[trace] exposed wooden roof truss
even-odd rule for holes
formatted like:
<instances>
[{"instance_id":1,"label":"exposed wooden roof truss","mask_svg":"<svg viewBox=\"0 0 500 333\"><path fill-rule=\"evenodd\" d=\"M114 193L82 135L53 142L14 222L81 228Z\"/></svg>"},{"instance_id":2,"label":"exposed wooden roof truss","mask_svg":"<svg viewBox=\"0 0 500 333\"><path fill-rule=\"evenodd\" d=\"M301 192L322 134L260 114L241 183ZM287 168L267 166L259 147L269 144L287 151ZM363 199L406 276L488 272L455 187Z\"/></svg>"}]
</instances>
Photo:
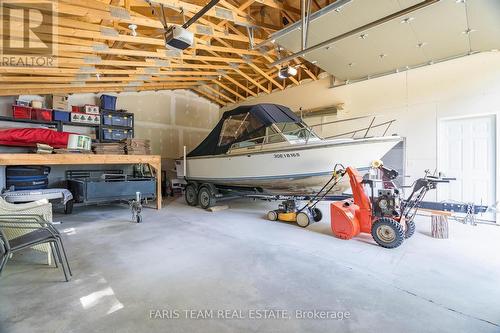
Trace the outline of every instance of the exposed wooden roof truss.
<instances>
[{"instance_id":1,"label":"exposed wooden roof truss","mask_svg":"<svg viewBox=\"0 0 500 333\"><path fill-rule=\"evenodd\" d=\"M279 57L275 48L257 50L251 49L251 43L257 44L268 38L270 34L300 19L300 2L296 0L222 0L188 29L195 33L195 44L182 52L166 49L163 34L163 26L158 17L159 4L163 4L164 13L168 24L182 24L203 7L205 2L198 0L154 0L154 10L145 0L29 0L30 6L45 11L44 4L52 4L58 14L55 29L48 28L35 36L47 44L52 44L56 50L55 65L38 67L15 66L2 62L0 66L0 95L135 91L171 89L189 89L220 105L231 104L262 93L268 94L276 90L282 90L291 85L299 85L303 79L317 80L320 69L302 60L297 60L290 65L296 65L299 72L294 78L282 79L278 77L279 67L268 66ZM20 32L23 28L23 16L9 15L12 27ZM329 4L331 0L313 0L312 10L316 10ZM13 2L24 2L16 0L5 0Z\"/></svg>"}]
</instances>

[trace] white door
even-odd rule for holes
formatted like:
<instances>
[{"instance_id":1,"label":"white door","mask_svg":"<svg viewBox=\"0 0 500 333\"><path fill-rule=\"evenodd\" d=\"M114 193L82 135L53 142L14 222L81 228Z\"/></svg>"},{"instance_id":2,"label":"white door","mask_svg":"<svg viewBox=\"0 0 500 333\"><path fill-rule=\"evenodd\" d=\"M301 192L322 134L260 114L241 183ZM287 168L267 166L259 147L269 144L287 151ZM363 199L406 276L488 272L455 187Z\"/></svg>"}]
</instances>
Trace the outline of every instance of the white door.
<instances>
[{"instance_id":1,"label":"white door","mask_svg":"<svg viewBox=\"0 0 500 333\"><path fill-rule=\"evenodd\" d=\"M467 203L484 204L494 204L496 200L496 132L495 115L445 120L440 121L439 131L438 170L443 171L447 177L456 177L457 179L444 186L438 186L438 200L454 200Z\"/></svg>"}]
</instances>

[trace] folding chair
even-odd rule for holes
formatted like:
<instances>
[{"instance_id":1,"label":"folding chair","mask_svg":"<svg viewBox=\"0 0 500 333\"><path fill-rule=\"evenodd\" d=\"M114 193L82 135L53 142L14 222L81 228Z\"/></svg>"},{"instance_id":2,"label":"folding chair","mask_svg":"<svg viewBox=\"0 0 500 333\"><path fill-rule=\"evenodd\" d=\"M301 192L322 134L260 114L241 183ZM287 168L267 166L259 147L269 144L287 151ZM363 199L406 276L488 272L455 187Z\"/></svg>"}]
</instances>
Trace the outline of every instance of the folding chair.
<instances>
[{"instance_id":1,"label":"folding chair","mask_svg":"<svg viewBox=\"0 0 500 333\"><path fill-rule=\"evenodd\" d=\"M72 274L67 258L65 250L60 233L51 223L46 221L42 216L30 214L23 215L19 214L14 215L6 214L0 214L0 231L10 230L8 229L22 231L21 236L7 240L4 233L2 231L2 240L6 252L1 261L0 272L6 264L11 254L36 245L45 244L49 244L53 255L56 267L58 267L57 261L59 262L63 271L66 281L69 281L69 278Z\"/></svg>"}]
</instances>

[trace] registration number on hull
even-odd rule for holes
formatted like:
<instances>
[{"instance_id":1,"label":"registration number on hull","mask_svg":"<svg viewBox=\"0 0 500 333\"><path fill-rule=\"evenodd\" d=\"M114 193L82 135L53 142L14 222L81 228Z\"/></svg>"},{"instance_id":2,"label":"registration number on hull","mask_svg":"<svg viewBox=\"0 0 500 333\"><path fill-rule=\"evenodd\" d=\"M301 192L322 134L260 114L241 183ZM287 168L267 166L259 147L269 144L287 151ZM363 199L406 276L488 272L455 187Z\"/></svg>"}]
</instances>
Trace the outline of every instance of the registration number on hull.
<instances>
[{"instance_id":1,"label":"registration number on hull","mask_svg":"<svg viewBox=\"0 0 500 333\"><path fill-rule=\"evenodd\" d=\"M289 158L300 157L300 153L277 153L273 155L275 159L276 158Z\"/></svg>"}]
</instances>

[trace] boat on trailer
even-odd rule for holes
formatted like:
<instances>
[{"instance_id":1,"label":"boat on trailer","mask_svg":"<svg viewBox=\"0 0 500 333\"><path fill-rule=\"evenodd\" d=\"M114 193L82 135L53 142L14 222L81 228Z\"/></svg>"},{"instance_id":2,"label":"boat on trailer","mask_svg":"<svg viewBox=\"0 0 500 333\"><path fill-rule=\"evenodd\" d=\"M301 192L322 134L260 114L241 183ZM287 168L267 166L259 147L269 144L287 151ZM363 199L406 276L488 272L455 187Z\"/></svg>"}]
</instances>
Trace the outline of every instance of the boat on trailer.
<instances>
[{"instance_id":1,"label":"boat on trailer","mask_svg":"<svg viewBox=\"0 0 500 333\"><path fill-rule=\"evenodd\" d=\"M275 104L259 104L247 106L240 106L224 113L220 121L206 138L182 160L177 160L177 175L185 178L188 183L186 187L186 201L191 205L199 204L206 209L215 203L217 192L221 189L229 189L279 195L307 194L316 193L331 177L336 164L355 167L362 170L368 167L373 160L379 159L401 141L401 137L395 136L326 139L319 136L294 113L287 107Z\"/></svg>"}]
</instances>

